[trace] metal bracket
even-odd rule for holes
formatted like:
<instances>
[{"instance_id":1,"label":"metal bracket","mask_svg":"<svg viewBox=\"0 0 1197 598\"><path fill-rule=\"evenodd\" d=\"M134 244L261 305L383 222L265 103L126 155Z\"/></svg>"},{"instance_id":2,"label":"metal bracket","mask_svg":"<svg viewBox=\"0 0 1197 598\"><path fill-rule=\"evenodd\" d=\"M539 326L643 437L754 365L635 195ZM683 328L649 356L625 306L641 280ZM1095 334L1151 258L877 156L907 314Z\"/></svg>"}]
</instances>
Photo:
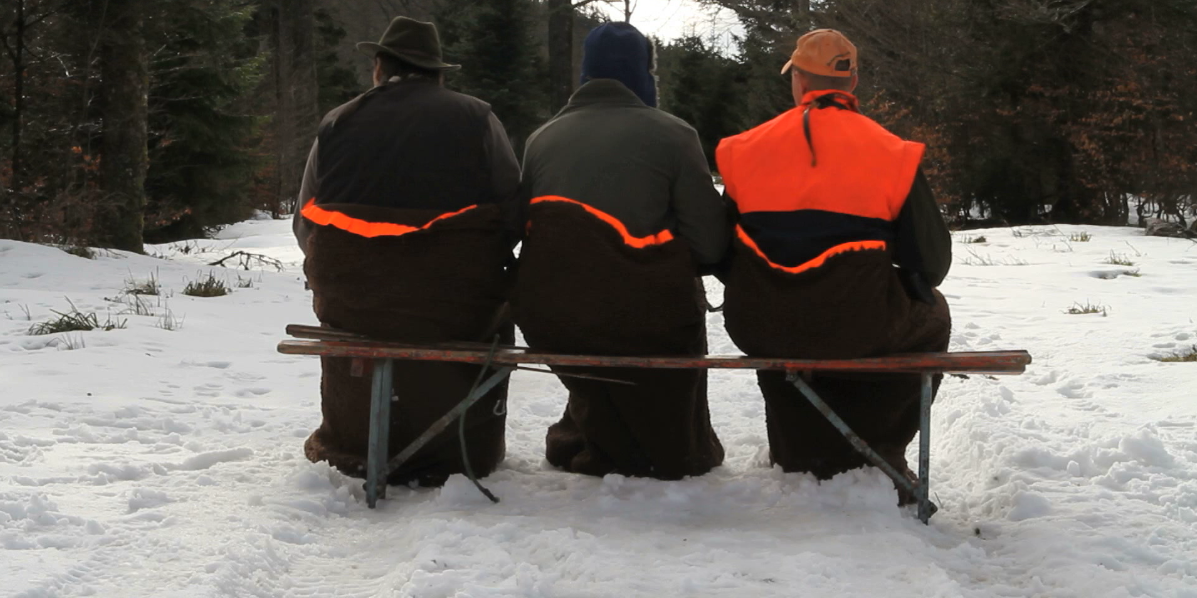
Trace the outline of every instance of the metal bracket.
<instances>
[{"instance_id":1,"label":"metal bracket","mask_svg":"<svg viewBox=\"0 0 1197 598\"><path fill-rule=\"evenodd\" d=\"M918 517L925 524L938 508L929 500L929 440L931 393L931 374L922 374L922 387L920 433L919 484L914 484L887 462L850 428L846 423L809 385L798 371L788 371L787 380L797 388L804 396L836 429L855 449L871 463L880 469L899 486L917 498L918 506Z\"/></svg>"}]
</instances>

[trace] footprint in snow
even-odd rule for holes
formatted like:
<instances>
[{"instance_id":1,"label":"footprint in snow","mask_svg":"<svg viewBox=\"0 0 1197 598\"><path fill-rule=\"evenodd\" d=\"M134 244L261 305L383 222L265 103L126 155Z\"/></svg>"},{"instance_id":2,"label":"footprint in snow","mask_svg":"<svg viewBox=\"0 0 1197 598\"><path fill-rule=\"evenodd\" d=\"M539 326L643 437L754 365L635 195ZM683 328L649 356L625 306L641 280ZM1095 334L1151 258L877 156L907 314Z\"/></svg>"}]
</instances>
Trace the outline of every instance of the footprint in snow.
<instances>
[{"instance_id":1,"label":"footprint in snow","mask_svg":"<svg viewBox=\"0 0 1197 598\"><path fill-rule=\"evenodd\" d=\"M1080 399L1091 398L1091 393L1085 390L1085 384L1081 382L1070 382L1059 387L1057 390L1063 397L1074 399Z\"/></svg>"},{"instance_id":2,"label":"footprint in snow","mask_svg":"<svg viewBox=\"0 0 1197 598\"><path fill-rule=\"evenodd\" d=\"M250 398L267 394L271 392L271 388L253 387L251 388L247 388L236 391L235 396L242 398Z\"/></svg>"},{"instance_id":3,"label":"footprint in snow","mask_svg":"<svg viewBox=\"0 0 1197 598\"><path fill-rule=\"evenodd\" d=\"M1058 382L1060 377L1058 370L1051 370L1040 376L1031 380L1033 384L1045 386Z\"/></svg>"}]
</instances>

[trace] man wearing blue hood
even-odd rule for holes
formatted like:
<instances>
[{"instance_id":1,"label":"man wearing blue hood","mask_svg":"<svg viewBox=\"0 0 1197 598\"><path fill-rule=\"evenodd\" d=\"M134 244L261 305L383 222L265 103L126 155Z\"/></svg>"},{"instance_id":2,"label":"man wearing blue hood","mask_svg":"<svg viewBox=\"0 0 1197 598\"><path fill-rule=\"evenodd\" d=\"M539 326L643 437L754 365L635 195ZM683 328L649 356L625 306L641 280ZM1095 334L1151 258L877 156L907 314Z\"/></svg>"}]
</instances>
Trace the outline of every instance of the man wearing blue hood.
<instances>
[{"instance_id":1,"label":"man wearing blue hood","mask_svg":"<svg viewBox=\"0 0 1197 598\"><path fill-rule=\"evenodd\" d=\"M628 23L608 23L593 30L585 40L581 85L564 109L529 138L524 156L522 185L527 227L512 299L513 314L531 347L542 350L607 355L692 355L705 353L705 303L698 280L700 271L722 260L730 235L721 198L714 187L696 131L683 121L656 109L657 97L652 43ZM561 368L559 373L586 374L628 383L562 376L570 397L562 419L548 430L545 455L552 465L569 471L600 476L610 473L670 479L703 474L722 463L724 451L709 422L705 371Z\"/></svg>"}]
</instances>

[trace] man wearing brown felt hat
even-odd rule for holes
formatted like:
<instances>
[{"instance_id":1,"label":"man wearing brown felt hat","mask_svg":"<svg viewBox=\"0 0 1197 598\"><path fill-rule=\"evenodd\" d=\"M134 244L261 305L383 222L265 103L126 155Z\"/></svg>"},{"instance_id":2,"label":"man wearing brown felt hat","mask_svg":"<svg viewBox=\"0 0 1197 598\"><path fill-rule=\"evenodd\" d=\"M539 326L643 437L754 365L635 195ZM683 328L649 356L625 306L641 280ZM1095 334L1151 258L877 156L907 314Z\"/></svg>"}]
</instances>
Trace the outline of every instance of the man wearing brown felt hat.
<instances>
[{"instance_id":1,"label":"man wearing brown felt hat","mask_svg":"<svg viewBox=\"0 0 1197 598\"><path fill-rule=\"evenodd\" d=\"M439 35L434 25L403 17L394 19L379 42L359 42L356 46L360 52L375 59L375 85L389 78L385 76L392 71L381 68L384 59L393 59L414 68L434 73L459 70L461 65L449 64L444 62L439 39Z\"/></svg>"},{"instance_id":2,"label":"man wearing brown felt hat","mask_svg":"<svg viewBox=\"0 0 1197 598\"><path fill-rule=\"evenodd\" d=\"M359 42L358 49L374 59L374 88L325 115L309 158L294 223L318 320L324 325L383 339L417 343L465 341L513 342L513 328L505 314L506 270L513 260L515 209L521 170L502 125L484 101L443 88L443 73L461 67L445 62L435 25L401 17L393 20L379 42ZM478 476L492 472L505 457L505 381L466 412L463 443L454 424L389 475L390 483L442 484L449 475L464 472L467 461ZM322 358L322 424L305 442L305 453L311 461L326 461L351 475L364 475L371 390L371 372L354 372L348 359ZM466 396L478 375L478 367L464 364L394 363L389 457L393 457Z\"/></svg>"}]
</instances>

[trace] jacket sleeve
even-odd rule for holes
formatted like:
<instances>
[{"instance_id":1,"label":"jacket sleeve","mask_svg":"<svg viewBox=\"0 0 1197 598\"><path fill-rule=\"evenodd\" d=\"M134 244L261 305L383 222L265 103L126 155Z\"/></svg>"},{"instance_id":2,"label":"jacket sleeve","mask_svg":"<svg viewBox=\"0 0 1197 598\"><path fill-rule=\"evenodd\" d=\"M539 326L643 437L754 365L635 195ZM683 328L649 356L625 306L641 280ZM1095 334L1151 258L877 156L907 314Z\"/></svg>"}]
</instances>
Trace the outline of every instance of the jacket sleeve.
<instances>
[{"instance_id":1,"label":"jacket sleeve","mask_svg":"<svg viewBox=\"0 0 1197 598\"><path fill-rule=\"evenodd\" d=\"M697 263L703 267L718 264L724 256L729 242L729 228L724 203L716 189L696 132L689 130L688 136L678 156L678 169L671 190L671 202L677 221L679 236L688 243Z\"/></svg>"},{"instance_id":2,"label":"jacket sleeve","mask_svg":"<svg viewBox=\"0 0 1197 598\"><path fill-rule=\"evenodd\" d=\"M729 237L729 243L722 259L717 263L700 267L700 274L704 276L709 275L715 276L722 283L727 284L727 275L735 258L736 246ZM725 188L721 196L725 221L729 230L729 236L734 234L740 218L737 206Z\"/></svg>"},{"instance_id":3,"label":"jacket sleeve","mask_svg":"<svg viewBox=\"0 0 1197 598\"><path fill-rule=\"evenodd\" d=\"M912 187L900 213L897 223L896 258L898 266L909 276L919 279L931 287L938 287L948 274L952 260L951 236L930 186L921 169L917 173Z\"/></svg>"},{"instance_id":4,"label":"jacket sleeve","mask_svg":"<svg viewBox=\"0 0 1197 598\"><path fill-rule=\"evenodd\" d=\"M492 201L501 207L505 224L512 236L513 243L520 238L520 204L519 200L520 182L520 166L503 126L495 114L491 113L489 117L489 127L484 140L484 146L487 157L491 183L490 194Z\"/></svg>"},{"instance_id":5,"label":"jacket sleeve","mask_svg":"<svg viewBox=\"0 0 1197 598\"><path fill-rule=\"evenodd\" d=\"M293 213L293 231L300 247L306 256L306 246L307 238L310 232L310 225L302 215L302 210L308 200L317 197L319 193L317 173L318 163L318 138L313 144L306 166L299 194L296 198Z\"/></svg>"}]
</instances>

